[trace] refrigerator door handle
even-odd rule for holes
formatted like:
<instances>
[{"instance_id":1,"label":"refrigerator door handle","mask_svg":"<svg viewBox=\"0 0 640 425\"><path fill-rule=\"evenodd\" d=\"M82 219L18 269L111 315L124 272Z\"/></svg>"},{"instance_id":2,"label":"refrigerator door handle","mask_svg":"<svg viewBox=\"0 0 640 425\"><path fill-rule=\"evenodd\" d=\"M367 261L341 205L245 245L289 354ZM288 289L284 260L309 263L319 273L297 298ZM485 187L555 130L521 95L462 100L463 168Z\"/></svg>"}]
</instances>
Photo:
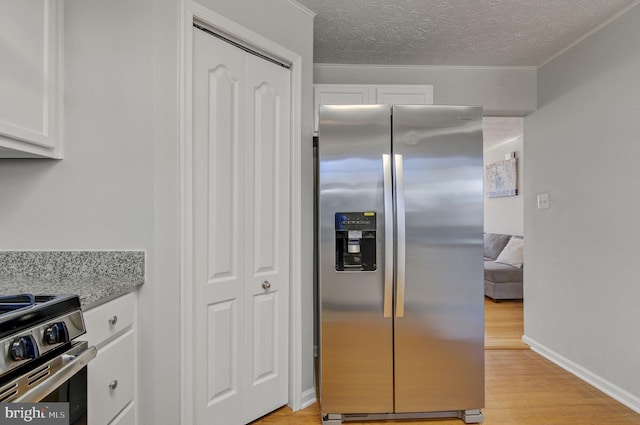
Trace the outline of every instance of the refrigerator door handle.
<instances>
[{"instance_id":1,"label":"refrigerator door handle","mask_svg":"<svg viewBox=\"0 0 640 425\"><path fill-rule=\"evenodd\" d=\"M393 211L393 201L392 172L391 155L387 154L382 154L383 164L383 188L384 210L384 236L385 240L384 255L384 286L383 317L388 318L392 317L393 281L393 252L394 234Z\"/></svg>"},{"instance_id":2,"label":"refrigerator door handle","mask_svg":"<svg viewBox=\"0 0 640 425\"><path fill-rule=\"evenodd\" d=\"M405 297L405 270L406 254L405 207L404 185L403 164L403 155L394 154L395 166L395 180L396 210L397 236L396 285L396 302L395 317L404 317Z\"/></svg>"}]
</instances>

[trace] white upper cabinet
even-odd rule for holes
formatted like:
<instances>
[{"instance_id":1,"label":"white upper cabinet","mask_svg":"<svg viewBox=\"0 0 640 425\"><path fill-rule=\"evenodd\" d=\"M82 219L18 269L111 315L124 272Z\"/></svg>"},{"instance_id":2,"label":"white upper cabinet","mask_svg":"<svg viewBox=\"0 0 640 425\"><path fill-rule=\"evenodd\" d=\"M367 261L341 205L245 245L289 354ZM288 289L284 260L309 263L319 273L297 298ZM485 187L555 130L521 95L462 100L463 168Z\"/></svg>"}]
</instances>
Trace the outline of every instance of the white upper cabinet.
<instances>
[{"instance_id":1,"label":"white upper cabinet","mask_svg":"<svg viewBox=\"0 0 640 425\"><path fill-rule=\"evenodd\" d=\"M389 85L391 86L379 86L375 87L376 99L376 104L394 104L403 105L426 104L433 104L433 86L429 85L425 86L415 86L411 85L401 86Z\"/></svg>"},{"instance_id":2,"label":"white upper cabinet","mask_svg":"<svg viewBox=\"0 0 640 425\"><path fill-rule=\"evenodd\" d=\"M0 0L0 158L27 158L34 157L61 158L60 138L61 134L61 60L63 0Z\"/></svg>"},{"instance_id":3,"label":"white upper cabinet","mask_svg":"<svg viewBox=\"0 0 640 425\"><path fill-rule=\"evenodd\" d=\"M371 85L349 84L315 84L314 89L314 131L318 131L319 105L344 105L367 104L433 104L433 85Z\"/></svg>"}]
</instances>

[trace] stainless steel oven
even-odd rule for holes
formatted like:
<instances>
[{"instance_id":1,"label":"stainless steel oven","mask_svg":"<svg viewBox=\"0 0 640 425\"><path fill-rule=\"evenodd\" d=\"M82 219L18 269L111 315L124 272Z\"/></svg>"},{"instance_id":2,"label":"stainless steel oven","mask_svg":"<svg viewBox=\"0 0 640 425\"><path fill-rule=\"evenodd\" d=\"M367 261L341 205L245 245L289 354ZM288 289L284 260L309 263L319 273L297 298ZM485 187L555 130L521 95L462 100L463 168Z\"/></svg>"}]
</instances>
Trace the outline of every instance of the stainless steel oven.
<instances>
[{"instance_id":1,"label":"stainless steel oven","mask_svg":"<svg viewBox=\"0 0 640 425\"><path fill-rule=\"evenodd\" d=\"M87 342L73 340L86 332L78 296L43 296L21 295L9 297L0 297L0 347L3 351L0 359L0 402L13 403L59 402L68 403L69 409L69 425L87 424L87 363L96 356L96 348L88 346Z\"/></svg>"}]
</instances>

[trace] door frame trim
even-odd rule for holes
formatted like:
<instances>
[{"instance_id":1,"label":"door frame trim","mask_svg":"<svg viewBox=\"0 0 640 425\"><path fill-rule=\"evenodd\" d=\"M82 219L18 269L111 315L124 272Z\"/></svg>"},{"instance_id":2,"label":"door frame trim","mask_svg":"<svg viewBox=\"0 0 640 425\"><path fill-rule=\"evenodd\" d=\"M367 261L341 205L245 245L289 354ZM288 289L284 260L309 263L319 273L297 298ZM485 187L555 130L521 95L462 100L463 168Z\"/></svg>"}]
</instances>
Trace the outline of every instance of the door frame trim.
<instances>
[{"instance_id":1,"label":"door frame trim","mask_svg":"<svg viewBox=\"0 0 640 425\"><path fill-rule=\"evenodd\" d=\"M182 0L181 5L179 92L180 124L179 138L180 164L180 343L183 348L180 353L181 391L180 410L181 424L195 423L194 389L194 370L193 359L188 348L194 346L193 285L193 185L192 172L193 158L192 117L192 81L193 39L192 30L194 20L205 23L258 50L282 59L291 64L291 127L290 150L291 155L290 172L290 248L289 355L289 377L288 404L294 411L302 408L303 399L302 378L302 267L302 187L301 151L302 141L301 127L302 85L302 60L301 56L191 0Z\"/></svg>"}]
</instances>

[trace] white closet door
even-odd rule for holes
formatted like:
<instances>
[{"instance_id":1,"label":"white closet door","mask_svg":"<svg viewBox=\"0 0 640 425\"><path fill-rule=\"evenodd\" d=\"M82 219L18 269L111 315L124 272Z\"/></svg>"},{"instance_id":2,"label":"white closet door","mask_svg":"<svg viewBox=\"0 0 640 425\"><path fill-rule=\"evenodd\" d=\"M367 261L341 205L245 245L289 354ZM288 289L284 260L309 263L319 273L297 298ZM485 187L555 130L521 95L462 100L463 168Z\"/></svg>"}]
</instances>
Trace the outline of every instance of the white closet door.
<instances>
[{"instance_id":1,"label":"white closet door","mask_svg":"<svg viewBox=\"0 0 640 425\"><path fill-rule=\"evenodd\" d=\"M193 87L193 154L194 324L194 392L197 423L227 425L244 424L286 403L288 396L288 320L289 260L288 241L289 204L289 163L287 147L289 143L289 71L264 61L194 28Z\"/></svg>"},{"instance_id":2,"label":"white closet door","mask_svg":"<svg viewBox=\"0 0 640 425\"><path fill-rule=\"evenodd\" d=\"M244 194L245 120L244 115L245 57L241 51L199 30L194 30L193 84L193 122L194 278L194 337L194 374L197 424L227 424L240 423L235 418L242 409L242 382L245 371L241 356L243 343L242 332L245 311L244 298ZM184 347L187 354L190 347Z\"/></svg>"},{"instance_id":3,"label":"white closet door","mask_svg":"<svg viewBox=\"0 0 640 425\"><path fill-rule=\"evenodd\" d=\"M284 68L249 54L247 60L247 134L246 211L245 231L246 239L245 331L246 396L251 402L245 404L245 423L263 415L285 404L288 398L289 248L289 186L290 98L290 72Z\"/></svg>"}]
</instances>

